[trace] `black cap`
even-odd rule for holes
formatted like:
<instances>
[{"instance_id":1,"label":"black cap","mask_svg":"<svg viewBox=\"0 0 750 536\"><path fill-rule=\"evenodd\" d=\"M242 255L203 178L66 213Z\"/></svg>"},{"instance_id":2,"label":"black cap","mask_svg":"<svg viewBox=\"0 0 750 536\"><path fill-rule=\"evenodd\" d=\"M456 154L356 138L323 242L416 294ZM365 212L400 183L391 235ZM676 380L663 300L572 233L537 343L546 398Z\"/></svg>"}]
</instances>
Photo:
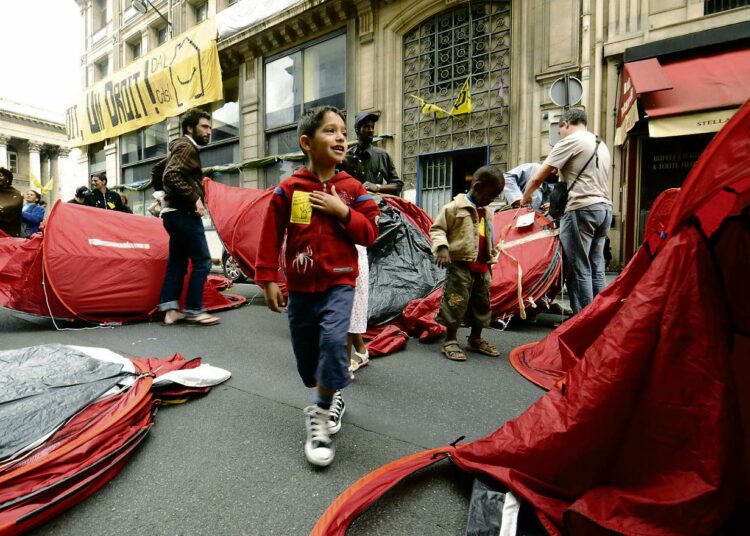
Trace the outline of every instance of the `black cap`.
<instances>
[{"instance_id":1,"label":"black cap","mask_svg":"<svg viewBox=\"0 0 750 536\"><path fill-rule=\"evenodd\" d=\"M375 123L379 120L380 114L379 112L360 112L356 117L354 125L355 131L359 131L361 124L367 119L371 117Z\"/></svg>"},{"instance_id":2,"label":"black cap","mask_svg":"<svg viewBox=\"0 0 750 536\"><path fill-rule=\"evenodd\" d=\"M77 188L75 193L75 197L83 198L89 191L88 187L84 186L80 186L82 187Z\"/></svg>"}]
</instances>

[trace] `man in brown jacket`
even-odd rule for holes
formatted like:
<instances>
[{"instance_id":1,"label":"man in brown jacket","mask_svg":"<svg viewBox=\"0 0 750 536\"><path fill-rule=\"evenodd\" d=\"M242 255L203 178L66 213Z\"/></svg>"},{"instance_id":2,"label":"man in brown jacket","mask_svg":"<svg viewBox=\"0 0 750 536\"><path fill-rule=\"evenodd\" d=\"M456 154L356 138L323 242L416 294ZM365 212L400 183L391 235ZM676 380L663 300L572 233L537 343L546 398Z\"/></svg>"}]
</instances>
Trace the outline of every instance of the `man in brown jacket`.
<instances>
[{"instance_id":1,"label":"man in brown jacket","mask_svg":"<svg viewBox=\"0 0 750 536\"><path fill-rule=\"evenodd\" d=\"M172 325L178 322L185 322L193 325L208 326L219 323L219 319L206 313L202 304L203 288L212 263L201 218L205 213L201 163L198 149L208 144L211 133L210 114L196 107L185 113L182 120L182 137L171 142L163 173L164 197L160 216L169 235L169 257L158 309L165 312L164 325ZM188 258L192 264L184 312L179 311L179 301L188 265Z\"/></svg>"}]
</instances>

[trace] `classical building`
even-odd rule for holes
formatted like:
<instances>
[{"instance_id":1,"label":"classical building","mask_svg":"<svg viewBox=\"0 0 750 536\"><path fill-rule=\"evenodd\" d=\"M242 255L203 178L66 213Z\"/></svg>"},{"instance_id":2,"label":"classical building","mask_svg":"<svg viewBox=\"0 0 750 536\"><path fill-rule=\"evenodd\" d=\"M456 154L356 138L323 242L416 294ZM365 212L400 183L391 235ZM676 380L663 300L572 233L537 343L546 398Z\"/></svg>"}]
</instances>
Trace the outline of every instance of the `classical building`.
<instances>
[{"instance_id":1,"label":"classical building","mask_svg":"<svg viewBox=\"0 0 750 536\"><path fill-rule=\"evenodd\" d=\"M13 186L22 192L32 189L39 191L50 206L58 199L72 193L66 188L66 184L75 178L77 152L71 155L62 114L37 108L33 106L0 98L0 166L10 169L14 175Z\"/></svg>"},{"instance_id":2,"label":"classical building","mask_svg":"<svg viewBox=\"0 0 750 536\"><path fill-rule=\"evenodd\" d=\"M216 181L256 188L274 185L300 163L295 126L304 108L328 102L346 111L352 139L354 115L365 110L382 114L376 129L406 183L407 194L431 214L453 195L465 189L472 170L489 162L503 169L544 158L554 141L556 121L564 104L585 107L591 131L599 133L613 152L612 189L615 216L611 236L615 264L625 262L639 242L643 221L654 198L664 188L681 184L689 165L727 116L750 95L739 76L728 83L738 85L726 98L698 101L684 90L682 73L691 71L669 66L693 58L713 57L731 49L741 55L748 47L750 11L746 0L515 0L511 1L415 0L156 0L78 0L84 22L83 86L89 88L156 48L208 18L215 17L224 94L204 107L213 112L214 140L203 154L203 164L211 167ZM87 145L82 158L91 171L103 169L118 183L138 183L147 178L151 165L165 154L169 137L179 135L178 120L174 117ZM456 116L422 112L423 102L450 111L468 79L472 113ZM658 121L708 111L723 110L723 115L700 119L702 131ZM653 104L654 96L674 95L691 103L678 108ZM644 84L642 61L661 74L662 87ZM703 77L707 87L725 75L723 71ZM632 74L633 94L626 92L624 74ZM621 114L628 97L632 106Z\"/></svg>"}]
</instances>

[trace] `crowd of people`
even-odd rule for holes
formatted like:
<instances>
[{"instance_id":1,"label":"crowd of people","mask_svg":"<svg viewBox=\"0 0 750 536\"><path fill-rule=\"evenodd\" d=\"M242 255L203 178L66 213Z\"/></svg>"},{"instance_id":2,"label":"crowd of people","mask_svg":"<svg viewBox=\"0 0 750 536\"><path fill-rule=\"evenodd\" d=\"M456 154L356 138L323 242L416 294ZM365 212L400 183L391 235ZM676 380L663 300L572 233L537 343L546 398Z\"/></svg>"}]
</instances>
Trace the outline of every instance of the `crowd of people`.
<instances>
[{"instance_id":1,"label":"crowd of people","mask_svg":"<svg viewBox=\"0 0 750 536\"><path fill-rule=\"evenodd\" d=\"M345 116L333 106L323 106L307 111L298 122L297 136L308 163L276 186L262 224L261 243L255 264L254 280L263 287L267 307L276 314L287 308L292 348L303 385L314 390L313 403L304 409L307 434L304 452L311 465L328 466L336 455L332 438L339 430L346 407L341 391L353 380L355 371L370 362L363 336L367 329L368 275L367 247L378 237L379 208L374 195L400 195L403 185L387 152L372 145L378 113L359 113L354 123L358 143L348 147ZM459 194L442 209L429 230L435 262L447 271L438 318L447 331L441 354L453 361L466 361L465 350L497 358L499 350L482 336L482 330L490 325L490 271L497 258L490 204L503 193L510 207L529 207L545 212L554 203L560 215L560 238L564 254L565 278L574 315L584 307L604 288L604 246L612 215L608 176L611 159L607 146L587 129L586 113L578 109L566 109L558 123L560 139L543 163L526 163L504 173L495 166L481 166L474 172L468 192ZM195 108L182 115L182 136L170 143L168 155L152 169L157 201L152 212L160 217L169 236L169 255L158 307L164 314L163 325L215 326L220 320L206 312L201 299L211 262L201 217L205 214L203 176L199 149L209 143L211 132L210 114ZM12 236L29 236L37 231L45 216L39 193L30 189L23 203L19 192L12 187L13 174L0 167L1 228ZM92 174L90 189L79 187L70 202L107 210L128 211L127 199L108 189L106 174ZM184 309L178 304L190 260L192 266ZM459 344L458 329L466 323L470 330L465 346ZM555 181L564 191L567 203L554 196ZM286 299L278 284L284 279L289 294ZM285 246L285 260L280 264L281 246Z\"/></svg>"}]
</instances>

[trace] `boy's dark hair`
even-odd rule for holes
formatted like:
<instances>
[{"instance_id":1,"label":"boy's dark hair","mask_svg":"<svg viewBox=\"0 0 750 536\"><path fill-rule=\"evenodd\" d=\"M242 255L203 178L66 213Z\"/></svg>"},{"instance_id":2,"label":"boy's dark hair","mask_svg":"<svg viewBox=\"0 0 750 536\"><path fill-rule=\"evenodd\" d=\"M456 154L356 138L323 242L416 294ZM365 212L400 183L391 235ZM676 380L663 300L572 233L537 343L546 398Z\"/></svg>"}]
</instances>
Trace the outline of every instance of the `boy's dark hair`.
<instances>
[{"instance_id":1,"label":"boy's dark hair","mask_svg":"<svg viewBox=\"0 0 750 536\"><path fill-rule=\"evenodd\" d=\"M587 115L584 109L578 108L571 108L564 111L562 115L559 119L559 123L560 122L566 121L573 125L577 125L582 124L587 127Z\"/></svg>"},{"instance_id":2,"label":"boy's dark hair","mask_svg":"<svg viewBox=\"0 0 750 536\"><path fill-rule=\"evenodd\" d=\"M182 130L182 134L185 135L187 134L187 128L195 128L201 119L206 119L210 121L211 117L209 113L202 109L198 108L194 108L189 110L183 115L181 123Z\"/></svg>"},{"instance_id":3,"label":"boy's dark hair","mask_svg":"<svg viewBox=\"0 0 750 536\"><path fill-rule=\"evenodd\" d=\"M12 185L13 177L13 173L8 169L4 167L0 167L0 174L4 177L6 181L9 186Z\"/></svg>"},{"instance_id":4,"label":"boy's dark hair","mask_svg":"<svg viewBox=\"0 0 750 536\"><path fill-rule=\"evenodd\" d=\"M305 135L311 138L314 136L315 132L320 126L326 113L331 112L337 114L346 123L346 119L340 110L333 106L325 105L323 106L319 106L305 111L298 123L297 132L298 139Z\"/></svg>"},{"instance_id":5,"label":"boy's dark hair","mask_svg":"<svg viewBox=\"0 0 750 536\"><path fill-rule=\"evenodd\" d=\"M472 185L481 185L491 183L499 184L504 189L505 181L504 176L498 167L491 165L487 165L479 168L473 173Z\"/></svg>"}]
</instances>

